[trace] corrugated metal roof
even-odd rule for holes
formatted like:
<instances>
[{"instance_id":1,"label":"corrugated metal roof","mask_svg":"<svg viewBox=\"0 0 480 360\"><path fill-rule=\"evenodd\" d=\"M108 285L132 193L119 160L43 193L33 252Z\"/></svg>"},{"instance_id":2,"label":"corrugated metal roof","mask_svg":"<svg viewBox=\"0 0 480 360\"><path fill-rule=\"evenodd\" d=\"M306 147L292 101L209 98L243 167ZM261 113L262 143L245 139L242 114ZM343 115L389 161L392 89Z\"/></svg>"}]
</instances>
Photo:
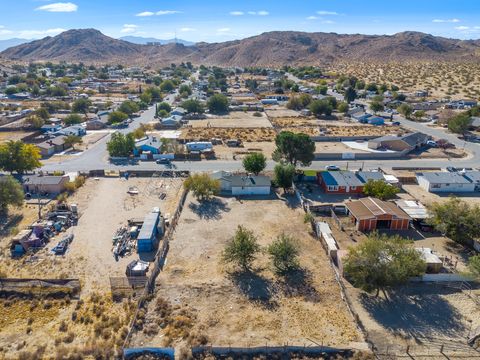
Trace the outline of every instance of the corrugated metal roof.
<instances>
[{"instance_id":1,"label":"corrugated metal roof","mask_svg":"<svg viewBox=\"0 0 480 360\"><path fill-rule=\"evenodd\" d=\"M363 198L356 201L347 202L346 206L350 212L355 218L360 219L370 219L375 218L382 215L388 214L393 216L398 219L406 219L410 220L409 214L407 214L393 203L391 202L384 201L374 198L369 197L367 198Z\"/></svg>"},{"instance_id":2,"label":"corrugated metal roof","mask_svg":"<svg viewBox=\"0 0 480 360\"><path fill-rule=\"evenodd\" d=\"M159 216L159 213L153 212L148 214L144 217L144 222L142 226L139 234L137 238L138 240L151 239L153 234L155 233L155 228L157 225L158 220Z\"/></svg>"}]
</instances>

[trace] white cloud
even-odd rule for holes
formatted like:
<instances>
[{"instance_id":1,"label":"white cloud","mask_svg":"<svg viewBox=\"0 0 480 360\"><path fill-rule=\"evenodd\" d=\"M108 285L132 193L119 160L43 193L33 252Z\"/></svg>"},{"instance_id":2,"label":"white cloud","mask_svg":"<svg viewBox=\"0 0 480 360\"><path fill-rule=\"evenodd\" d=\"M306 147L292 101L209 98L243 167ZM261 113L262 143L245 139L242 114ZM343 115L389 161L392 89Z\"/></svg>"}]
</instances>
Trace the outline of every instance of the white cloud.
<instances>
[{"instance_id":1,"label":"white cloud","mask_svg":"<svg viewBox=\"0 0 480 360\"><path fill-rule=\"evenodd\" d=\"M451 18L453 19L436 19L432 20L432 22L437 23L459 23L460 21L460 20L456 18Z\"/></svg>"},{"instance_id":2,"label":"white cloud","mask_svg":"<svg viewBox=\"0 0 480 360\"><path fill-rule=\"evenodd\" d=\"M323 20L322 23L325 24L334 24L335 22L331 20Z\"/></svg>"},{"instance_id":3,"label":"white cloud","mask_svg":"<svg viewBox=\"0 0 480 360\"><path fill-rule=\"evenodd\" d=\"M6 28L0 28L0 35L8 35L13 33L13 31L5 29Z\"/></svg>"},{"instance_id":4,"label":"white cloud","mask_svg":"<svg viewBox=\"0 0 480 360\"><path fill-rule=\"evenodd\" d=\"M155 13L153 12L147 11L142 12L135 15L138 17L146 17L155 15Z\"/></svg>"},{"instance_id":5,"label":"white cloud","mask_svg":"<svg viewBox=\"0 0 480 360\"><path fill-rule=\"evenodd\" d=\"M467 26L459 26L455 27L456 30L463 31L468 30L471 28Z\"/></svg>"},{"instance_id":6,"label":"white cloud","mask_svg":"<svg viewBox=\"0 0 480 360\"><path fill-rule=\"evenodd\" d=\"M247 11L246 14L254 16L265 16L269 15L269 12L264 10L260 10L262 11ZM230 12L230 15L235 16L241 16L245 14L245 12L241 11L234 11Z\"/></svg>"},{"instance_id":7,"label":"white cloud","mask_svg":"<svg viewBox=\"0 0 480 360\"><path fill-rule=\"evenodd\" d=\"M121 28L121 33L132 33L136 31L138 27L137 25L133 24L124 24L122 30Z\"/></svg>"},{"instance_id":8,"label":"white cloud","mask_svg":"<svg viewBox=\"0 0 480 360\"><path fill-rule=\"evenodd\" d=\"M73 3L70 2L66 3L54 3L41 6L35 9L40 11L55 12L75 12L78 10L78 6Z\"/></svg>"},{"instance_id":9,"label":"white cloud","mask_svg":"<svg viewBox=\"0 0 480 360\"><path fill-rule=\"evenodd\" d=\"M230 32L231 29L229 28L221 28L217 29L217 32L219 33L223 33Z\"/></svg>"},{"instance_id":10,"label":"white cloud","mask_svg":"<svg viewBox=\"0 0 480 360\"><path fill-rule=\"evenodd\" d=\"M67 30L66 29L60 28L51 28L53 29L39 30L25 30L19 31L18 36L21 38L31 39L44 37L47 36L53 36L63 32Z\"/></svg>"},{"instance_id":11,"label":"white cloud","mask_svg":"<svg viewBox=\"0 0 480 360\"><path fill-rule=\"evenodd\" d=\"M183 27L185 28L181 28L180 31L183 32L192 32L197 31L196 29L188 27Z\"/></svg>"},{"instance_id":12,"label":"white cloud","mask_svg":"<svg viewBox=\"0 0 480 360\"><path fill-rule=\"evenodd\" d=\"M319 18L316 16L310 16L305 19L309 20L316 20Z\"/></svg>"},{"instance_id":13,"label":"white cloud","mask_svg":"<svg viewBox=\"0 0 480 360\"><path fill-rule=\"evenodd\" d=\"M317 11L317 14L320 15L340 15L336 12L332 11L328 11L322 10L324 11Z\"/></svg>"},{"instance_id":14,"label":"white cloud","mask_svg":"<svg viewBox=\"0 0 480 360\"><path fill-rule=\"evenodd\" d=\"M156 15L162 16L160 15L165 15L176 14L181 13L180 11L170 10L159 10L161 11L158 11L157 10Z\"/></svg>"}]
</instances>

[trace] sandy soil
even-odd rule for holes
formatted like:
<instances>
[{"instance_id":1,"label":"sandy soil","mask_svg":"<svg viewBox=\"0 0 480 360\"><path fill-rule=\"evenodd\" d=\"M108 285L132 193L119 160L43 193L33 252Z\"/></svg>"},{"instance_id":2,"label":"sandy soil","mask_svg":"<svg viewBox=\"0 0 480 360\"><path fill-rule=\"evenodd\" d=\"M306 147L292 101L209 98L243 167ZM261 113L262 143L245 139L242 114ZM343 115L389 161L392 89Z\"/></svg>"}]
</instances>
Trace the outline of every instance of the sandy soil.
<instances>
[{"instance_id":1,"label":"sandy soil","mask_svg":"<svg viewBox=\"0 0 480 360\"><path fill-rule=\"evenodd\" d=\"M276 135L275 131L272 127L260 128L226 128L212 127L210 128L183 128L181 134L180 138L184 139L208 141L214 138L219 138L224 141L230 139L237 139L244 142L257 141L273 141Z\"/></svg>"},{"instance_id":2,"label":"sandy soil","mask_svg":"<svg viewBox=\"0 0 480 360\"><path fill-rule=\"evenodd\" d=\"M181 191L181 180L176 180L145 178L131 178L127 181L116 178L102 178L98 180L88 179L84 186L68 199L68 203L77 203L79 208L80 216L77 226L69 228L65 233L73 233L75 237L70 247L64 256L55 256L50 251L65 234L61 233L50 241L45 248L37 252L33 258L26 256L20 259L11 259L9 251L9 247L11 236L5 236L2 240L2 252L0 257L4 270L13 277L28 277L53 278L63 277L80 278L83 292L88 293L94 290L106 291L110 289L109 276L123 276L128 262L139 256L135 253L125 257L116 262L112 252L112 237L118 228L127 225L127 220L131 218L142 218L154 207L159 207L162 213L172 213L176 208ZM30 205L28 214L17 229L22 229L33 222L36 218L36 206ZM140 191L139 195L132 196L126 193L130 186L136 186ZM158 196L162 191L168 195L164 200L160 200Z\"/></svg>"},{"instance_id":3,"label":"sandy soil","mask_svg":"<svg viewBox=\"0 0 480 360\"><path fill-rule=\"evenodd\" d=\"M247 346L272 344L313 344L312 341L335 346L346 345L361 338L341 298L339 289L325 254L319 243L309 234L307 226L303 222L303 210L290 208L279 199L238 201L233 198L217 198L212 205L201 205L189 196L184 209L174 239L171 244L166 267L157 280L158 284L156 299L151 302L147 315L147 327L163 321L158 311L159 303L168 304L175 315L190 318L188 332L178 336L178 329L172 329L173 325L150 336L143 332L137 332L132 343L153 346L170 343L181 347L190 341L196 344L199 340L191 334L204 334L208 342L217 345ZM291 278L285 279L275 276L267 255L261 254L255 262L253 273L240 273L234 268L220 262L221 254L226 242L234 233L236 225L244 224L256 234L261 245L266 246L277 236L283 232L296 238L299 247L302 270Z\"/></svg>"},{"instance_id":4,"label":"sandy soil","mask_svg":"<svg viewBox=\"0 0 480 360\"><path fill-rule=\"evenodd\" d=\"M284 108L286 107L276 105L274 106L266 107L265 112L269 118L274 118L293 117L301 117L302 115L297 111Z\"/></svg>"},{"instance_id":5,"label":"sandy soil","mask_svg":"<svg viewBox=\"0 0 480 360\"><path fill-rule=\"evenodd\" d=\"M414 198L426 205L431 204L435 202L443 202L448 201L451 194L446 193L442 194L437 194L431 193L426 191L418 185L402 185L403 189ZM458 193L453 194L458 198L470 203L480 204L480 195L477 193Z\"/></svg>"},{"instance_id":6,"label":"sandy soil","mask_svg":"<svg viewBox=\"0 0 480 360\"><path fill-rule=\"evenodd\" d=\"M331 70L346 75L352 75L368 83L372 82L381 83L394 84L400 87L400 90L410 92L417 90L428 90L431 98L445 98L447 95L454 99L460 99L469 98L476 99L480 96L479 88L480 82L479 71L480 69L479 64L471 63L462 63L442 62L436 61L434 62L421 62L383 63L379 64L372 62L359 63L355 62L336 63Z\"/></svg>"},{"instance_id":7,"label":"sandy soil","mask_svg":"<svg viewBox=\"0 0 480 360\"><path fill-rule=\"evenodd\" d=\"M269 159L271 159L273 151L275 150L276 146L274 142L245 142L242 147L234 148L236 147L229 147L225 145L218 145L214 146L215 155L217 159L230 160L237 159L241 159L247 154L253 152L261 152Z\"/></svg>"},{"instance_id":8,"label":"sandy soil","mask_svg":"<svg viewBox=\"0 0 480 360\"><path fill-rule=\"evenodd\" d=\"M262 112L260 117L254 116L254 112L230 112L228 116L217 116L202 120L190 120L188 124L194 127L215 127L238 128L267 128L272 126L266 115Z\"/></svg>"},{"instance_id":9,"label":"sandy soil","mask_svg":"<svg viewBox=\"0 0 480 360\"><path fill-rule=\"evenodd\" d=\"M20 140L32 134L33 134L33 132L15 131L9 131L7 132L0 132L0 143L5 142L12 140L15 141Z\"/></svg>"}]
</instances>

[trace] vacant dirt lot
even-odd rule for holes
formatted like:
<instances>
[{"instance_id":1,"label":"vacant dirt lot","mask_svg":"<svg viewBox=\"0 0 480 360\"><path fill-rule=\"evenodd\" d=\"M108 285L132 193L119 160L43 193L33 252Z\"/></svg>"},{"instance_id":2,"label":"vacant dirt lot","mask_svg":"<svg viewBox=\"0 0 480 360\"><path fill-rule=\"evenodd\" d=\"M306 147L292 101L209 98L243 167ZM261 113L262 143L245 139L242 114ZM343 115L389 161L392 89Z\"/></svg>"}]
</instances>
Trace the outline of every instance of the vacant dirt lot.
<instances>
[{"instance_id":1,"label":"vacant dirt lot","mask_svg":"<svg viewBox=\"0 0 480 360\"><path fill-rule=\"evenodd\" d=\"M15 141L20 140L28 136L33 134L33 132L15 131L9 131L7 132L0 132L0 143L5 142L12 140Z\"/></svg>"},{"instance_id":2,"label":"vacant dirt lot","mask_svg":"<svg viewBox=\"0 0 480 360\"><path fill-rule=\"evenodd\" d=\"M208 119L200 120L190 120L189 123L192 127L215 127L238 128L267 128L272 126L265 113L257 113L262 115L260 116L253 116L254 112L231 112L226 116L219 116L209 117Z\"/></svg>"},{"instance_id":3,"label":"vacant dirt lot","mask_svg":"<svg viewBox=\"0 0 480 360\"><path fill-rule=\"evenodd\" d=\"M285 107L276 105L275 106L271 106L265 109L265 112L269 118L273 118L292 117L298 117L303 116L298 111L286 109Z\"/></svg>"},{"instance_id":4,"label":"vacant dirt lot","mask_svg":"<svg viewBox=\"0 0 480 360\"><path fill-rule=\"evenodd\" d=\"M209 128L183 128L180 138L190 140L197 140L208 141L214 138L219 138L223 140L236 139L246 142L265 141L273 141L276 135L275 131L272 127L258 128L232 128L213 127Z\"/></svg>"},{"instance_id":5,"label":"vacant dirt lot","mask_svg":"<svg viewBox=\"0 0 480 360\"><path fill-rule=\"evenodd\" d=\"M173 344L177 347L207 342L217 345L247 346L272 344L310 344L314 342L337 346L346 345L360 338L352 319L340 297L340 291L321 245L312 237L303 221L303 211L288 206L281 199L249 200L238 201L234 198L217 198L209 204L200 204L189 196L176 231L176 235L171 244L166 267L157 280L158 284L156 298L150 302L143 332L139 331L132 342L136 345L152 346ZM285 233L294 237L299 245L301 270L285 278L275 275L267 254L260 254L254 264L253 272L240 272L237 268L221 263L221 253L238 225L244 225L255 233L262 247L268 246L279 234Z\"/></svg>"}]
</instances>

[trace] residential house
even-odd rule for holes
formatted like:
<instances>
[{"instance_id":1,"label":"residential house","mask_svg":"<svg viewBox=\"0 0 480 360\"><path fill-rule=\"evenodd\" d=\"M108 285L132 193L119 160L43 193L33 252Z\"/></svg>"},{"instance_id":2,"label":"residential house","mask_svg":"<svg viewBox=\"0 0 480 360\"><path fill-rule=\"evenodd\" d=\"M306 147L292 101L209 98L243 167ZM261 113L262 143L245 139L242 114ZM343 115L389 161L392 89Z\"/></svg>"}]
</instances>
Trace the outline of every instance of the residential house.
<instances>
[{"instance_id":1,"label":"residential house","mask_svg":"<svg viewBox=\"0 0 480 360\"><path fill-rule=\"evenodd\" d=\"M44 133L50 133L52 134L57 132L61 130L62 128L61 124L44 124L40 129L41 132Z\"/></svg>"},{"instance_id":2,"label":"residential house","mask_svg":"<svg viewBox=\"0 0 480 360\"><path fill-rule=\"evenodd\" d=\"M353 201L347 202L346 207L349 215L359 231L372 231L378 229L403 230L407 230L409 227L411 219L404 211L397 207L394 203L380 200L372 197L368 197Z\"/></svg>"},{"instance_id":3,"label":"residential house","mask_svg":"<svg viewBox=\"0 0 480 360\"><path fill-rule=\"evenodd\" d=\"M231 192L232 188L232 174L229 172L221 170L222 171L217 171L212 173L210 176L212 179L217 180L220 182L220 188L222 192Z\"/></svg>"},{"instance_id":4,"label":"residential house","mask_svg":"<svg viewBox=\"0 0 480 360\"><path fill-rule=\"evenodd\" d=\"M475 186L475 191L480 191L480 171L465 171L464 173L463 171L463 176L472 182Z\"/></svg>"},{"instance_id":5,"label":"residential house","mask_svg":"<svg viewBox=\"0 0 480 360\"><path fill-rule=\"evenodd\" d=\"M178 115L171 115L171 116L166 118L160 119L160 124L161 122L162 127L177 128L181 126L181 124L182 116Z\"/></svg>"},{"instance_id":6,"label":"residential house","mask_svg":"<svg viewBox=\"0 0 480 360\"><path fill-rule=\"evenodd\" d=\"M385 178L383 173L378 171L357 171L356 174L357 178L359 178L362 182L363 183L367 183L369 180L376 181L380 180L385 181Z\"/></svg>"},{"instance_id":7,"label":"residential house","mask_svg":"<svg viewBox=\"0 0 480 360\"><path fill-rule=\"evenodd\" d=\"M82 136L86 135L86 128L80 125L74 125L67 127L60 130L54 133L54 135L74 136Z\"/></svg>"},{"instance_id":8,"label":"residential house","mask_svg":"<svg viewBox=\"0 0 480 360\"><path fill-rule=\"evenodd\" d=\"M43 157L47 157L59 152L61 152L65 150L70 146L65 143L65 138L67 137L62 135L50 139L35 145L39 148L41 156Z\"/></svg>"},{"instance_id":9,"label":"residential house","mask_svg":"<svg viewBox=\"0 0 480 360\"><path fill-rule=\"evenodd\" d=\"M427 141L431 138L427 135L419 132L415 132L401 136L394 136L390 135L381 137L374 139L368 141L368 147L371 149L385 149L402 152L409 152L415 149L419 149L426 145Z\"/></svg>"},{"instance_id":10,"label":"residential house","mask_svg":"<svg viewBox=\"0 0 480 360\"><path fill-rule=\"evenodd\" d=\"M445 193L468 192L474 192L478 185L461 173L455 172L427 172L423 173L417 173L416 176L418 183L424 190L434 193Z\"/></svg>"},{"instance_id":11,"label":"residential house","mask_svg":"<svg viewBox=\"0 0 480 360\"><path fill-rule=\"evenodd\" d=\"M354 172L350 171L322 171L317 174L317 181L318 183L326 193L333 194L361 194L363 191L363 187L364 183L358 178Z\"/></svg>"},{"instance_id":12,"label":"residential house","mask_svg":"<svg viewBox=\"0 0 480 360\"><path fill-rule=\"evenodd\" d=\"M186 115L186 110L180 107L178 107L174 109L170 112L170 115L174 115L182 117Z\"/></svg>"},{"instance_id":13,"label":"residential house","mask_svg":"<svg viewBox=\"0 0 480 360\"><path fill-rule=\"evenodd\" d=\"M70 181L68 175L59 176L39 175L26 175L28 176L23 176L22 181L23 187L25 192L30 193L53 194L57 194L65 191L65 184Z\"/></svg>"},{"instance_id":14,"label":"residential house","mask_svg":"<svg viewBox=\"0 0 480 360\"><path fill-rule=\"evenodd\" d=\"M231 191L232 195L236 196L241 195L269 195L271 190L271 180L268 176L258 175L257 176L251 175L235 175L231 177Z\"/></svg>"},{"instance_id":15,"label":"residential house","mask_svg":"<svg viewBox=\"0 0 480 360\"><path fill-rule=\"evenodd\" d=\"M162 143L162 141L156 137L154 137L146 136L146 137L135 142L134 154L135 156L139 156L142 154L152 154L152 155L161 153Z\"/></svg>"}]
</instances>

